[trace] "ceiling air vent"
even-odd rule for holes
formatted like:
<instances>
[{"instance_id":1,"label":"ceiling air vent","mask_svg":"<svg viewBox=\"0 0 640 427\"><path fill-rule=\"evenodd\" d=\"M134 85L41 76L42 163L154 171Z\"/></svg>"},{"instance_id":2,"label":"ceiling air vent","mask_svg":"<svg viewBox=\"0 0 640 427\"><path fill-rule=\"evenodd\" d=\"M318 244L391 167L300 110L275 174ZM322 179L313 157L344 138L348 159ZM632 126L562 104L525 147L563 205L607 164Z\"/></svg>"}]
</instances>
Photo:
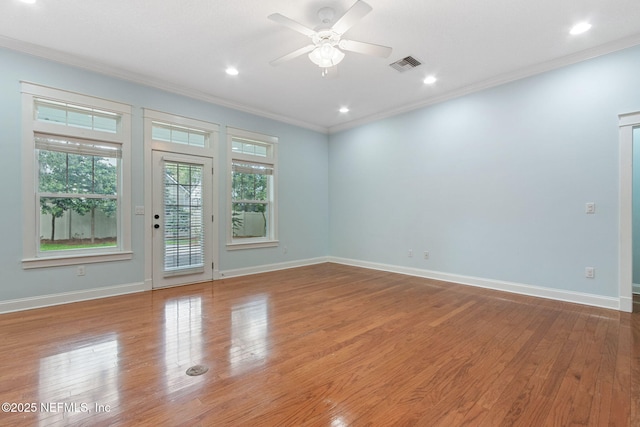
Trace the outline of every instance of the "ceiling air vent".
<instances>
[{"instance_id":1,"label":"ceiling air vent","mask_svg":"<svg viewBox=\"0 0 640 427\"><path fill-rule=\"evenodd\" d=\"M408 70L412 69L422 64L421 62L415 58L411 56L407 56L407 57L390 64L390 66L400 72L404 72Z\"/></svg>"}]
</instances>

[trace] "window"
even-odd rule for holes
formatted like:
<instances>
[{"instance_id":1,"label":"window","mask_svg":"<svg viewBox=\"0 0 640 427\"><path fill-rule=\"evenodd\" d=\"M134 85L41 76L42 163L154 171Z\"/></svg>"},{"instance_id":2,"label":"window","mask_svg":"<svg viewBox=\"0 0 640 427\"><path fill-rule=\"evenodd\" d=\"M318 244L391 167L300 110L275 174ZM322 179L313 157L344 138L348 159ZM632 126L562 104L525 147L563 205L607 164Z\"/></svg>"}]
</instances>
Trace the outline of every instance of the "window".
<instances>
[{"instance_id":1,"label":"window","mask_svg":"<svg viewBox=\"0 0 640 427\"><path fill-rule=\"evenodd\" d=\"M53 122L65 126L88 129L115 134L118 130L119 114L80 106L62 102L58 102L44 99L35 98L36 120L44 122Z\"/></svg>"},{"instance_id":2,"label":"window","mask_svg":"<svg viewBox=\"0 0 640 427\"><path fill-rule=\"evenodd\" d=\"M86 248L117 247L117 228L118 182L121 154L120 148L116 146L41 134L35 134L35 144L38 162L38 188L36 192L37 206L40 206L39 223L40 233L39 252L58 251Z\"/></svg>"},{"instance_id":3,"label":"window","mask_svg":"<svg viewBox=\"0 0 640 427\"><path fill-rule=\"evenodd\" d=\"M276 207L277 169L277 138L254 133L232 128L227 128L230 178L229 193L230 219L228 229L227 249L251 248L277 245L277 211Z\"/></svg>"},{"instance_id":4,"label":"window","mask_svg":"<svg viewBox=\"0 0 640 427\"><path fill-rule=\"evenodd\" d=\"M152 121L152 139L156 141L167 142L188 145L198 147L209 148L209 132L176 125L169 124L156 121Z\"/></svg>"},{"instance_id":5,"label":"window","mask_svg":"<svg viewBox=\"0 0 640 427\"><path fill-rule=\"evenodd\" d=\"M184 153L199 156L212 157L217 149L217 139L220 125L149 109L144 109L145 125L145 143L148 149Z\"/></svg>"},{"instance_id":6,"label":"window","mask_svg":"<svg viewBox=\"0 0 640 427\"><path fill-rule=\"evenodd\" d=\"M24 202L24 268L31 268L114 260L131 259L129 158L130 148L130 107L122 104L26 83L22 83L24 124L24 191L29 193Z\"/></svg>"}]
</instances>

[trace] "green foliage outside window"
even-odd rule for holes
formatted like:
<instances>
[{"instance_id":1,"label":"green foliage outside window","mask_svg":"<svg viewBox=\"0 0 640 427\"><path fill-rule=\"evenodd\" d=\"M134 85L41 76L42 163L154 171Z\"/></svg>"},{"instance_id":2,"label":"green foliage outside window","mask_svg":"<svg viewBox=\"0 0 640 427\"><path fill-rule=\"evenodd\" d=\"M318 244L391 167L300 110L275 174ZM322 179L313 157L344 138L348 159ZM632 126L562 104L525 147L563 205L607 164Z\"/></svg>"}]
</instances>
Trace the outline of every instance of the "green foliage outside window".
<instances>
[{"instance_id":1,"label":"green foliage outside window","mask_svg":"<svg viewBox=\"0 0 640 427\"><path fill-rule=\"evenodd\" d=\"M232 228L234 237L265 237L267 234L267 218L266 214L267 208L269 175L238 172L232 172ZM241 234L240 230L245 223L245 214L254 212L262 214L263 224L260 235L253 235Z\"/></svg>"},{"instance_id":2,"label":"green foliage outside window","mask_svg":"<svg viewBox=\"0 0 640 427\"><path fill-rule=\"evenodd\" d=\"M95 197L99 196L117 196L118 182L117 160L113 158L45 150L39 150L38 154L39 166L39 193L50 193L53 197L40 197L40 213L51 216L51 229L49 239L52 243L55 239L56 220L60 218L67 212L73 212L82 216L89 214L91 218L91 230L90 243L94 244L96 240L96 212L101 212L102 216L113 217L117 211L117 202L114 197ZM70 230L69 237L73 236ZM92 197L82 197L83 195Z\"/></svg>"}]
</instances>

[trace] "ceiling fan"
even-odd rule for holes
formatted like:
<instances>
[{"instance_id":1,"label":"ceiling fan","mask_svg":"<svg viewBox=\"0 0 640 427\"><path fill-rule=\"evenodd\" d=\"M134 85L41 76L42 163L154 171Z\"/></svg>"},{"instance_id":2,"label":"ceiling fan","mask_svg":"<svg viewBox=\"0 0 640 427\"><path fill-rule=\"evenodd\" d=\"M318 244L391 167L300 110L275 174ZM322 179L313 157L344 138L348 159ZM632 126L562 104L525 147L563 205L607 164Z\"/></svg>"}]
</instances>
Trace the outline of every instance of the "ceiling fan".
<instances>
[{"instance_id":1,"label":"ceiling fan","mask_svg":"<svg viewBox=\"0 0 640 427\"><path fill-rule=\"evenodd\" d=\"M312 43L274 60L269 63L274 66L308 53L308 58L322 69L322 76L326 77L337 73L337 64L341 62L345 55L344 51L353 52L386 58L391 54L392 48L370 43L344 39L342 37L350 28L371 11L372 7L361 0L359 0L348 10L330 27L322 28L317 31L310 29L294 20L277 13L267 16L270 20L285 26L309 37ZM335 13L332 8L326 7L318 10L318 16L324 25L330 24L333 20Z\"/></svg>"}]
</instances>

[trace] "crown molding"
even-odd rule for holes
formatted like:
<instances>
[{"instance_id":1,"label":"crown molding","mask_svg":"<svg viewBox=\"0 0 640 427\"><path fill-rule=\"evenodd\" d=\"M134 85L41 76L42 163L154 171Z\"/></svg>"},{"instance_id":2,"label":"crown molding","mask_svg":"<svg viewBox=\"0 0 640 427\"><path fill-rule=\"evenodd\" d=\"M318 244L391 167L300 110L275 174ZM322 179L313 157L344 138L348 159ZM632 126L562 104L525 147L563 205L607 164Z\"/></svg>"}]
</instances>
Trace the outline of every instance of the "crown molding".
<instances>
[{"instance_id":1,"label":"crown molding","mask_svg":"<svg viewBox=\"0 0 640 427\"><path fill-rule=\"evenodd\" d=\"M0 46L12 50L94 72L127 81L213 104L227 108L314 131L325 134L330 130L326 127L317 125L285 116L240 104L221 98L160 80L151 78L148 76L115 67L57 50L26 42L6 37L0 35Z\"/></svg>"},{"instance_id":2,"label":"crown molding","mask_svg":"<svg viewBox=\"0 0 640 427\"><path fill-rule=\"evenodd\" d=\"M414 103L361 118L334 126L329 127L329 134L333 134L369 123L395 116L415 110L447 101L487 89L564 67L628 48L635 46L640 44L640 34L621 39L575 53L501 75L450 91L438 96Z\"/></svg>"}]
</instances>

